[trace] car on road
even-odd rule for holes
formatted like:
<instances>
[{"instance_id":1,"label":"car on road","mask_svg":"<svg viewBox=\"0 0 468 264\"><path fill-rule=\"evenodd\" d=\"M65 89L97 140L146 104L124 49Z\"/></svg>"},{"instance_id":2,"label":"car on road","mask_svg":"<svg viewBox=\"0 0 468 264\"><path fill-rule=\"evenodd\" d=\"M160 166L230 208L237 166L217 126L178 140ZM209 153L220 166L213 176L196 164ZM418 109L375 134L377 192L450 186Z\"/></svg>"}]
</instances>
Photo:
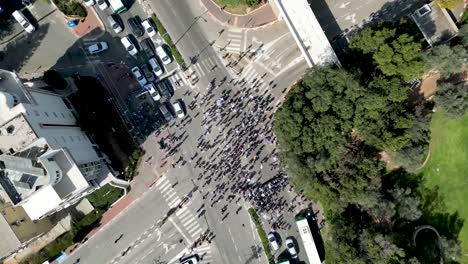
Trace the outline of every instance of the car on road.
<instances>
[{"instance_id":1,"label":"car on road","mask_svg":"<svg viewBox=\"0 0 468 264\"><path fill-rule=\"evenodd\" d=\"M189 257L182 258L178 261L180 261L180 264L197 264L199 259L197 255L193 255L191 256L187 256Z\"/></svg>"},{"instance_id":2,"label":"car on road","mask_svg":"<svg viewBox=\"0 0 468 264\"><path fill-rule=\"evenodd\" d=\"M145 90L147 90L149 93L151 97L154 101L159 101L161 98L161 96L157 90L154 84L153 83L149 83L144 86Z\"/></svg>"},{"instance_id":3,"label":"car on road","mask_svg":"<svg viewBox=\"0 0 468 264\"><path fill-rule=\"evenodd\" d=\"M162 46L158 46L156 49L156 53L159 58L161 59L162 63L166 65L170 63L171 63L172 60L171 59L165 50Z\"/></svg>"},{"instance_id":4,"label":"car on road","mask_svg":"<svg viewBox=\"0 0 468 264\"><path fill-rule=\"evenodd\" d=\"M285 242L287 249L291 257L291 258L296 259L298 257L296 247L294 242L292 238L287 238Z\"/></svg>"},{"instance_id":5,"label":"car on road","mask_svg":"<svg viewBox=\"0 0 468 264\"><path fill-rule=\"evenodd\" d=\"M148 56L149 57L155 56L154 55L154 45L151 39L149 38L145 38L147 39L143 39L140 43L141 48L143 49Z\"/></svg>"},{"instance_id":6,"label":"car on road","mask_svg":"<svg viewBox=\"0 0 468 264\"><path fill-rule=\"evenodd\" d=\"M164 102L163 104L161 104L159 108L160 110L160 111L165 119L165 120L169 122L170 121L173 119L173 115L172 114L168 109L168 108Z\"/></svg>"},{"instance_id":7,"label":"car on road","mask_svg":"<svg viewBox=\"0 0 468 264\"><path fill-rule=\"evenodd\" d=\"M127 51L130 55L135 56L138 52L137 48L135 46L132 42L129 36L126 36L121 38L121 42Z\"/></svg>"},{"instance_id":8,"label":"car on road","mask_svg":"<svg viewBox=\"0 0 468 264\"><path fill-rule=\"evenodd\" d=\"M140 67L143 73L143 74L146 78L148 82L152 82L155 81L155 77L153 73L149 68L149 67L146 63L144 64Z\"/></svg>"},{"instance_id":9,"label":"car on road","mask_svg":"<svg viewBox=\"0 0 468 264\"><path fill-rule=\"evenodd\" d=\"M142 25L144 29L150 38L154 37L156 35L156 31L149 18L147 19L145 19L142 23Z\"/></svg>"},{"instance_id":10,"label":"car on road","mask_svg":"<svg viewBox=\"0 0 468 264\"><path fill-rule=\"evenodd\" d=\"M115 33L117 33L117 34L123 31L123 29L122 27L114 15L111 15L107 17L107 20L109 24Z\"/></svg>"},{"instance_id":11,"label":"car on road","mask_svg":"<svg viewBox=\"0 0 468 264\"><path fill-rule=\"evenodd\" d=\"M35 30L35 28L24 15L20 10L15 10L12 14L12 15L16 21L20 24L27 33L33 33Z\"/></svg>"},{"instance_id":12,"label":"car on road","mask_svg":"<svg viewBox=\"0 0 468 264\"><path fill-rule=\"evenodd\" d=\"M149 59L148 62L154 74L159 77L160 76L163 74L163 69L155 57L153 57Z\"/></svg>"},{"instance_id":13,"label":"car on road","mask_svg":"<svg viewBox=\"0 0 468 264\"><path fill-rule=\"evenodd\" d=\"M144 35L144 33L143 29L141 25L136 17L132 17L127 20L127 21L130 26L133 33L138 37L140 37Z\"/></svg>"},{"instance_id":14,"label":"car on road","mask_svg":"<svg viewBox=\"0 0 468 264\"><path fill-rule=\"evenodd\" d=\"M178 118L182 118L186 115L185 114L182 108L181 102L179 100L175 102L172 105L175 114Z\"/></svg>"},{"instance_id":15,"label":"car on road","mask_svg":"<svg viewBox=\"0 0 468 264\"><path fill-rule=\"evenodd\" d=\"M169 98L170 97L171 97L174 91L172 85L168 79L166 78L155 84L160 92L161 96Z\"/></svg>"},{"instance_id":16,"label":"car on road","mask_svg":"<svg viewBox=\"0 0 468 264\"><path fill-rule=\"evenodd\" d=\"M83 0L84 4L89 7L90 7L95 5L95 1L93 0Z\"/></svg>"},{"instance_id":17,"label":"car on road","mask_svg":"<svg viewBox=\"0 0 468 264\"><path fill-rule=\"evenodd\" d=\"M268 235L268 239L270 244L271 249L276 251L277 250L279 249L279 244L276 237L274 232L270 232Z\"/></svg>"},{"instance_id":18,"label":"car on road","mask_svg":"<svg viewBox=\"0 0 468 264\"><path fill-rule=\"evenodd\" d=\"M144 86L147 82L146 78L144 76L139 68L139 67L136 66L131 69L131 70L133 74L137 80L141 87L145 87Z\"/></svg>"},{"instance_id":19,"label":"car on road","mask_svg":"<svg viewBox=\"0 0 468 264\"><path fill-rule=\"evenodd\" d=\"M88 49L89 53L91 54L95 54L99 53L108 49L108 45L107 42L102 41L89 46Z\"/></svg>"},{"instance_id":20,"label":"car on road","mask_svg":"<svg viewBox=\"0 0 468 264\"><path fill-rule=\"evenodd\" d=\"M107 2L105 1L107 0L97 0L97 4L100 10L104 10L108 8L109 6Z\"/></svg>"}]
</instances>

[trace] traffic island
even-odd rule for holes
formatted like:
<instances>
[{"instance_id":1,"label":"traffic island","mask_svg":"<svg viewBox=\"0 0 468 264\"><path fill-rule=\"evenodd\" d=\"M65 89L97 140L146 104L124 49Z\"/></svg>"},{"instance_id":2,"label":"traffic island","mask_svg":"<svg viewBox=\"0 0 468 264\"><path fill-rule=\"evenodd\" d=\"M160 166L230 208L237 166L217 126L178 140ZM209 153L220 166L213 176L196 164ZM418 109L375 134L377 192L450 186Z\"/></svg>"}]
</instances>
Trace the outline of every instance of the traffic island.
<instances>
[{"instance_id":1,"label":"traffic island","mask_svg":"<svg viewBox=\"0 0 468 264\"><path fill-rule=\"evenodd\" d=\"M259 236L266 256L270 264L274 264L275 263L273 254L272 253L269 246L269 243L267 235L263 228L262 224L258 215L254 209L249 207L248 212L249 214L256 227Z\"/></svg>"}]
</instances>

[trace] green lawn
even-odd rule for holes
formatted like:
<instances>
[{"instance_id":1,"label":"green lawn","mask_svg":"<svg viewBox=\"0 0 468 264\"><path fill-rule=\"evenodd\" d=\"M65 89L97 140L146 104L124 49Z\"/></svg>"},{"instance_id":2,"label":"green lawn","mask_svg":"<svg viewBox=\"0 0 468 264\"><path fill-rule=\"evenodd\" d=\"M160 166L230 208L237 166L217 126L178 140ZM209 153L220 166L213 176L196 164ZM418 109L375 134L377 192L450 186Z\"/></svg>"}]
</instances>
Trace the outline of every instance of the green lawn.
<instances>
[{"instance_id":1,"label":"green lawn","mask_svg":"<svg viewBox=\"0 0 468 264\"><path fill-rule=\"evenodd\" d=\"M231 13L238 14L246 14L249 8L247 2L249 0L214 0L218 6L226 8L225 9L225 10ZM254 5L250 7L250 9L253 9L262 1L258 0L258 4L254 4Z\"/></svg>"},{"instance_id":2,"label":"green lawn","mask_svg":"<svg viewBox=\"0 0 468 264\"><path fill-rule=\"evenodd\" d=\"M431 128L431 151L429 160L422 171L426 179L429 186L438 186L440 192L444 198L444 202L448 209L452 212L458 211L460 217L465 220L463 229L461 231L459 238L462 242L463 254L468 254L468 176L468 113L462 119L448 119L440 109L433 116ZM468 263L468 257L462 257L464 263Z\"/></svg>"}]
</instances>

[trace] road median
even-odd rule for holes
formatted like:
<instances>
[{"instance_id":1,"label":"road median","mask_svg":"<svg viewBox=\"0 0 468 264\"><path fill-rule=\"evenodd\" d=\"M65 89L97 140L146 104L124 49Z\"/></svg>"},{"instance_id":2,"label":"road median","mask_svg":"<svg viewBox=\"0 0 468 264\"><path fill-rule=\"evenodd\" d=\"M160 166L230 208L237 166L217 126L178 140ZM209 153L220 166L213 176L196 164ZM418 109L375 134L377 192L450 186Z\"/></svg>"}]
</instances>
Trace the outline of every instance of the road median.
<instances>
[{"instance_id":1,"label":"road median","mask_svg":"<svg viewBox=\"0 0 468 264\"><path fill-rule=\"evenodd\" d=\"M160 21L154 13L151 17L153 22L154 23L156 27L158 32L164 40L169 47L173 57L183 70L187 69L186 68L186 65L180 53L166 30Z\"/></svg>"}]
</instances>

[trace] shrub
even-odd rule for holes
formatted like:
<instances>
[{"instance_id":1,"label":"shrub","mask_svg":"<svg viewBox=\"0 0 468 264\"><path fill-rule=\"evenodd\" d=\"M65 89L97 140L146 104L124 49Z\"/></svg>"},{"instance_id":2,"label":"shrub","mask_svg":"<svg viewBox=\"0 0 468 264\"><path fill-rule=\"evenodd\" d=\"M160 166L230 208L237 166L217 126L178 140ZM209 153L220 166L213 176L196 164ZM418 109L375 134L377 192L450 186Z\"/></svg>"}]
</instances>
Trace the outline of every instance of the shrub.
<instances>
[{"instance_id":1,"label":"shrub","mask_svg":"<svg viewBox=\"0 0 468 264\"><path fill-rule=\"evenodd\" d=\"M86 10L81 4L75 1L69 0L53 0L53 2L57 7L64 15L72 17L83 18L87 16Z\"/></svg>"},{"instance_id":2,"label":"shrub","mask_svg":"<svg viewBox=\"0 0 468 264\"><path fill-rule=\"evenodd\" d=\"M177 49L169 35L164 27L157 17L153 13L152 18L152 19L159 33L165 41L169 47L171 52L171 53L176 61L181 67L184 71L186 69L186 65L181 55Z\"/></svg>"},{"instance_id":3,"label":"shrub","mask_svg":"<svg viewBox=\"0 0 468 264\"><path fill-rule=\"evenodd\" d=\"M258 5L259 5L260 1L261 0L247 0L246 2L249 7L254 7Z\"/></svg>"},{"instance_id":4,"label":"shrub","mask_svg":"<svg viewBox=\"0 0 468 264\"><path fill-rule=\"evenodd\" d=\"M259 217L253 208L248 208L248 212L252 219L257 229L258 234L261 240L262 245L264 249L265 254L270 264L276 263L274 261L274 257L271 252L267 235L265 231L264 230Z\"/></svg>"},{"instance_id":5,"label":"shrub","mask_svg":"<svg viewBox=\"0 0 468 264\"><path fill-rule=\"evenodd\" d=\"M67 84L66 80L56 71L54 70L48 70L44 72L44 74L43 79L45 83L55 88L62 89L66 88Z\"/></svg>"}]
</instances>

